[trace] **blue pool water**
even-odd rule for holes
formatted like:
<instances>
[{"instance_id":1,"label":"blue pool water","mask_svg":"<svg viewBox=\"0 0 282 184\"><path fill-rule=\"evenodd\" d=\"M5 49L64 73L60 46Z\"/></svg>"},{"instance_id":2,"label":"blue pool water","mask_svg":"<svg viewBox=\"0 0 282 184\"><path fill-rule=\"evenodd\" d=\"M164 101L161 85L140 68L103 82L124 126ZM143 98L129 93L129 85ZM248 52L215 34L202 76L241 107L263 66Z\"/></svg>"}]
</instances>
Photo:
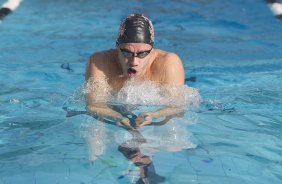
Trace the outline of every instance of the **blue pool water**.
<instances>
[{"instance_id":1,"label":"blue pool water","mask_svg":"<svg viewBox=\"0 0 282 184\"><path fill-rule=\"evenodd\" d=\"M282 183L282 177L282 58L282 22L274 18L264 1L250 0L233 0L227 1L213 0L135 1L128 1L52 0L25 0L14 13L5 18L0 27L0 184L25 184L34 183L38 184L63 183L68 184L107 183L129 183L137 181L140 170L127 156L128 151L133 150L147 162L149 157L152 163L148 166L150 183L226 183L230 184L245 183ZM104 124L84 114L67 117L65 108L81 110L83 104L76 94L83 82L86 61L93 52L114 47L119 21L126 15L133 12L143 12L153 21L156 35L156 47L178 53L183 60L186 76L186 84L199 90L203 101L198 109L192 110L188 108L184 116L173 119L167 124L157 127L142 127L141 135L133 135L118 127L108 124Z\"/></svg>"}]
</instances>

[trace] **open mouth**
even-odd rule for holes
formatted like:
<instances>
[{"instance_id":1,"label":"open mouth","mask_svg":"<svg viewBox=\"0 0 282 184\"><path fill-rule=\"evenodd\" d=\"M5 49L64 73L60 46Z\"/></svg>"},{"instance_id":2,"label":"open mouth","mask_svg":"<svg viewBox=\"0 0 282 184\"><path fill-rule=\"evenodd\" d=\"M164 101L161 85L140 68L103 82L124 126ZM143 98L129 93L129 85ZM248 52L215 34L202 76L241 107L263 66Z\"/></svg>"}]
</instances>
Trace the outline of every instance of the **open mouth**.
<instances>
[{"instance_id":1,"label":"open mouth","mask_svg":"<svg viewBox=\"0 0 282 184\"><path fill-rule=\"evenodd\" d=\"M131 68L130 67L127 71L129 77L134 77L135 76L137 71L135 69Z\"/></svg>"}]
</instances>

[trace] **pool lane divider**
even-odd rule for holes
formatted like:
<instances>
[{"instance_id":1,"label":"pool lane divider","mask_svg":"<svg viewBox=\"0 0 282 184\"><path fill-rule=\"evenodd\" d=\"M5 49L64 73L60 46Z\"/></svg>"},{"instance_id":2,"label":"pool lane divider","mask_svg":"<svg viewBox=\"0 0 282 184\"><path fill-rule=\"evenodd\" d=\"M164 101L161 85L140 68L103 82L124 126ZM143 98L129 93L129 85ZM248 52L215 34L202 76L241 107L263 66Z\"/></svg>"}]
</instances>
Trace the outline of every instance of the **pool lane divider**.
<instances>
[{"instance_id":1,"label":"pool lane divider","mask_svg":"<svg viewBox=\"0 0 282 184\"><path fill-rule=\"evenodd\" d=\"M22 0L9 0L5 2L0 8L0 22L8 15L14 11L20 4Z\"/></svg>"},{"instance_id":2,"label":"pool lane divider","mask_svg":"<svg viewBox=\"0 0 282 184\"><path fill-rule=\"evenodd\" d=\"M277 18L282 20L282 4L277 0L266 0L266 1L270 8L272 12L275 16Z\"/></svg>"}]
</instances>

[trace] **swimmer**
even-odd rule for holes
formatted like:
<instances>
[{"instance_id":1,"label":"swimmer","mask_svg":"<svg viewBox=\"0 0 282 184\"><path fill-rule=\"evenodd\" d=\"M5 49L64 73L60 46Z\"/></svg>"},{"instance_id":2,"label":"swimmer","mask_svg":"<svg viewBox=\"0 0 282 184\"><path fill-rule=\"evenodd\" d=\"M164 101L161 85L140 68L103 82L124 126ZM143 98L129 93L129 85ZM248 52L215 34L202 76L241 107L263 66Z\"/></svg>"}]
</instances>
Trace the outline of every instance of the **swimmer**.
<instances>
[{"instance_id":1,"label":"swimmer","mask_svg":"<svg viewBox=\"0 0 282 184\"><path fill-rule=\"evenodd\" d=\"M87 64L86 73L86 82L91 79L93 80L106 79L108 84L114 91L118 91L122 88L126 81L131 79L152 81L162 85L173 86L175 87L184 85L184 70L182 62L178 55L173 53L154 48L154 31L152 23L144 14L131 14L121 22L118 36L116 42L116 47L113 49L97 52L90 57ZM134 125L131 125L129 119L105 104L101 104L95 103L95 95L89 92L86 96L86 108L89 113L102 118L108 118L116 122L118 125L128 129L137 129L143 126L151 123L154 118L173 116L183 112L182 108L171 107L167 107L154 112L144 112L137 117Z\"/></svg>"}]
</instances>

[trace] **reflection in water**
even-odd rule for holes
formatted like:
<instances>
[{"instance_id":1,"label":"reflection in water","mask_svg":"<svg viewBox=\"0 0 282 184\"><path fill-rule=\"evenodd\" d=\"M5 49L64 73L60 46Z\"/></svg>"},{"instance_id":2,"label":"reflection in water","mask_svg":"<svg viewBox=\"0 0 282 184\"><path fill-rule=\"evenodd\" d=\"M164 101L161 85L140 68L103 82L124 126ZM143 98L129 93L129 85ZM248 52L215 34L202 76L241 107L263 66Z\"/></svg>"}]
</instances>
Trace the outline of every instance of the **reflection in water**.
<instances>
[{"instance_id":1,"label":"reflection in water","mask_svg":"<svg viewBox=\"0 0 282 184\"><path fill-rule=\"evenodd\" d=\"M146 143L146 141L138 131L132 131L131 133L133 134L133 138L127 142L125 142L118 147L118 150L129 160L137 167L139 168L140 174L139 178L136 183L138 184L141 183L139 184L145 183L143 184L150 183L159 183L165 181L165 177L161 176L158 175L155 170L154 165L151 158L140 151L139 146L141 144ZM135 147L131 146L132 145L128 146L128 142L134 142Z\"/></svg>"},{"instance_id":2,"label":"reflection in water","mask_svg":"<svg viewBox=\"0 0 282 184\"><path fill-rule=\"evenodd\" d=\"M145 126L137 131L127 130L121 128L120 130L108 128L104 122L94 120L93 124L93 118L88 118L91 122L84 124L83 136L85 137L89 147L89 160L94 161L104 154L108 146L114 146L128 160L135 166L135 169L130 169L128 174L123 174L116 179L121 179L125 177L132 180L133 183L161 183L165 181L165 177L158 174L155 169L152 157L158 152L174 152L197 147L189 141L190 134L187 130L187 122L195 121L195 119L186 120L189 118L169 117L161 121L152 123L152 125ZM136 119L136 116L131 113L129 115ZM189 117L195 117L188 111ZM133 171L137 171L137 173L132 173Z\"/></svg>"},{"instance_id":3,"label":"reflection in water","mask_svg":"<svg viewBox=\"0 0 282 184\"><path fill-rule=\"evenodd\" d=\"M87 131L84 135L89 146L89 159L90 161L94 161L101 155L105 152L106 143L105 142L107 136L106 131L105 124L104 126L103 122L97 121L97 122L94 126L90 127L88 125L85 130Z\"/></svg>"}]
</instances>

